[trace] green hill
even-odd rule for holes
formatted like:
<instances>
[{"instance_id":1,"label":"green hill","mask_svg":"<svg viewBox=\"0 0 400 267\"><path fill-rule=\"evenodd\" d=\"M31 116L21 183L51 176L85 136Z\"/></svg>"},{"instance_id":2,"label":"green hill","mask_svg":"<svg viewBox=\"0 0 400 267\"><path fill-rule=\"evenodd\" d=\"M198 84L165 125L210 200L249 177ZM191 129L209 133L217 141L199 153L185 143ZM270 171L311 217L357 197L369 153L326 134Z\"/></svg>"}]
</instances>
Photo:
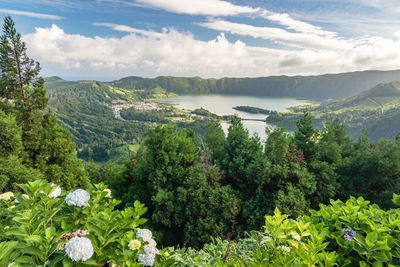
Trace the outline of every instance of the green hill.
<instances>
[{"instance_id":1,"label":"green hill","mask_svg":"<svg viewBox=\"0 0 400 267\"><path fill-rule=\"evenodd\" d=\"M73 139L79 151L78 155L84 158L92 158L96 159L110 157L115 149L129 143L133 144L140 141L142 137L148 131L149 125L145 123L137 122L123 121L115 119L111 106L114 104L120 104L132 102L139 98L139 92L130 90L124 90L120 88L114 88L108 84L97 81L66 81L58 77L49 77L45 79L45 87L49 101L49 107L56 113L60 123L72 133Z\"/></svg>"},{"instance_id":2,"label":"green hill","mask_svg":"<svg viewBox=\"0 0 400 267\"><path fill-rule=\"evenodd\" d=\"M55 106L61 103L63 103L78 99L83 100L87 102L94 103L110 104L115 103L126 102L134 97L131 90L123 90L120 88L114 88L106 83L95 81L66 81L58 77L49 77L45 79L45 88L47 92L47 95L50 99L50 105Z\"/></svg>"},{"instance_id":3,"label":"green hill","mask_svg":"<svg viewBox=\"0 0 400 267\"><path fill-rule=\"evenodd\" d=\"M400 79L400 70L392 71L365 71L313 76L276 76L253 78L239 78L203 79L199 77L192 77L188 78L180 77L165 76L154 78L145 78L133 76L120 79L109 83L111 86L127 89L146 89L158 87L164 88L169 92L181 94L206 94L210 93L252 95L257 96L277 96L319 99L339 99L349 97L358 94L375 86L380 83L385 83Z\"/></svg>"},{"instance_id":4,"label":"green hill","mask_svg":"<svg viewBox=\"0 0 400 267\"><path fill-rule=\"evenodd\" d=\"M303 116L303 110L308 110L313 118L315 126L322 128L324 122L337 118L348 126L350 136L355 137L359 136L363 130L367 130L367 136L372 140L377 140L382 137L393 138L400 132L400 82L395 81L389 83L379 84L373 88L357 95L343 100L326 102L319 105L292 108L290 112L282 113L274 113L266 119L268 123L280 123L288 128L288 130L293 130L296 128L295 121Z\"/></svg>"}]
</instances>

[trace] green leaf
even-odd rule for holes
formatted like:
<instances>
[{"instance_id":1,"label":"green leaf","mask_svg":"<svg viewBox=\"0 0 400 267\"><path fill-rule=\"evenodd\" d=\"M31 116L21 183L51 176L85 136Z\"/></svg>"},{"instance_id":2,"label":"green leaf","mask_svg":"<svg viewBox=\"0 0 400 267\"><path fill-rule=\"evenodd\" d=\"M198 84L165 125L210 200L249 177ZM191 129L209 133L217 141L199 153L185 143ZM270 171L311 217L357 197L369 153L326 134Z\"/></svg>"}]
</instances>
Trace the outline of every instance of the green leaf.
<instances>
[{"instance_id":1,"label":"green leaf","mask_svg":"<svg viewBox=\"0 0 400 267\"><path fill-rule=\"evenodd\" d=\"M97 264L96 260L92 258L93 259L90 259L86 261L81 263L83 265L97 266Z\"/></svg>"},{"instance_id":2,"label":"green leaf","mask_svg":"<svg viewBox=\"0 0 400 267\"><path fill-rule=\"evenodd\" d=\"M0 243L0 259L6 258L13 250L18 244L18 242L16 241L10 241L8 242L4 242Z\"/></svg>"},{"instance_id":3,"label":"green leaf","mask_svg":"<svg viewBox=\"0 0 400 267\"><path fill-rule=\"evenodd\" d=\"M73 263L74 262L70 261L66 256L63 261L63 267L73 267Z\"/></svg>"},{"instance_id":4,"label":"green leaf","mask_svg":"<svg viewBox=\"0 0 400 267\"><path fill-rule=\"evenodd\" d=\"M63 259L64 259L65 255L64 254L60 254L58 255L50 261L48 265L50 266L54 266L55 264L59 262Z\"/></svg>"},{"instance_id":5,"label":"green leaf","mask_svg":"<svg viewBox=\"0 0 400 267\"><path fill-rule=\"evenodd\" d=\"M45 232L45 237L48 242L50 242L53 238L56 232L56 229L54 227L50 227L46 229Z\"/></svg>"},{"instance_id":6,"label":"green leaf","mask_svg":"<svg viewBox=\"0 0 400 267\"><path fill-rule=\"evenodd\" d=\"M15 260L16 263L18 263L31 264L28 266L34 266L36 263L33 257L24 255L20 257L19 257L16 259Z\"/></svg>"},{"instance_id":7,"label":"green leaf","mask_svg":"<svg viewBox=\"0 0 400 267\"><path fill-rule=\"evenodd\" d=\"M378 261L377 261L373 263L372 267L383 267L383 263Z\"/></svg>"},{"instance_id":8,"label":"green leaf","mask_svg":"<svg viewBox=\"0 0 400 267\"><path fill-rule=\"evenodd\" d=\"M24 254L28 254L30 255L39 257L42 260L44 260L44 254L39 248L32 246L28 246L30 247L27 247L21 250L22 253Z\"/></svg>"},{"instance_id":9,"label":"green leaf","mask_svg":"<svg viewBox=\"0 0 400 267\"><path fill-rule=\"evenodd\" d=\"M367 247L373 248L376 243L378 239L378 233L375 231L368 233L366 239L365 238L366 244L369 246Z\"/></svg>"},{"instance_id":10,"label":"green leaf","mask_svg":"<svg viewBox=\"0 0 400 267\"><path fill-rule=\"evenodd\" d=\"M26 236L26 240L30 242L33 242L41 244L43 243L43 237L42 237L38 235L28 235L30 236Z\"/></svg>"},{"instance_id":11,"label":"green leaf","mask_svg":"<svg viewBox=\"0 0 400 267\"><path fill-rule=\"evenodd\" d=\"M400 206L400 195L398 195L394 193L393 192L393 197L392 201L395 205Z\"/></svg>"},{"instance_id":12,"label":"green leaf","mask_svg":"<svg viewBox=\"0 0 400 267\"><path fill-rule=\"evenodd\" d=\"M371 255L374 259L380 262L387 262L389 259L386 254L385 252L381 251L375 251L377 252L372 252Z\"/></svg>"}]
</instances>

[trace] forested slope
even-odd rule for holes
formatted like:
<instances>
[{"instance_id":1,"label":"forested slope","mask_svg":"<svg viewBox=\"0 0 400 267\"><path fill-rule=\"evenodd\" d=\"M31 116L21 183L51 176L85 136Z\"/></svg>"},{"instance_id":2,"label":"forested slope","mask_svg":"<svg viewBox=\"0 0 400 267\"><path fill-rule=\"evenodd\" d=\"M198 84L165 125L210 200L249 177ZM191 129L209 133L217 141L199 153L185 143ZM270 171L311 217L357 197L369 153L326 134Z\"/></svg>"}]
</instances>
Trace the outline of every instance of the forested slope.
<instances>
[{"instance_id":1,"label":"forested slope","mask_svg":"<svg viewBox=\"0 0 400 267\"><path fill-rule=\"evenodd\" d=\"M272 123L279 123L290 130L294 130L296 126L296 121L303 116L303 111L308 110L313 119L316 126L321 129L325 121L330 121L337 119L348 127L349 133L351 137L358 137L365 129L367 135L370 139L375 141L382 137L393 138L400 132L400 82L389 82L391 83L380 84L371 89L352 97L337 101L323 103L319 105L292 108L290 112L282 113L273 113L267 118L267 122Z\"/></svg>"},{"instance_id":2,"label":"forested slope","mask_svg":"<svg viewBox=\"0 0 400 267\"><path fill-rule=\"evenodd\" d=\"M175 123L181 128L189 127L195 131L196 135L203 135L209 120L216 119L210 114L204 114L197 116L193 114L177 114L172 107L167 110L136 110L131 106L135 104L139 105L151 102L153 106L162 106L162 104L155 104L155 99L172 96L165 89L158 87L154 88L134 89L117 88L107 83L96 81L66 81L58 77L49 77L44 79L46 92L49 99L49 108L56 113L61 125L70 131L78 150L78 156L86 160L105 161L112 159L119 161L126 161L129 156L147 133L149 128L153 127L155 123L165 123L176 119ZM120 112L126 120L116 119L113 108L116 105L127 105Z\"/></svg>"},{"instance_id":3,"label":"forested slope","mask_svg":"<svg viewBox=\"0 0 400 267\"><path fill-rule=\"evenodd\" d=\"M380 83L385 83L400 79L400 70L392 71L365 71L313 76L277 76L253 78L239 78L203 79L199 77L186 78L182 77L163 76L152 79L132 76L111 82L112 86L128 89L141 89L161 87L168 91L180 94L205 94L209 93L230 94L235 94L261 96L279 96L318 99L343 98L355 95L363 91L370 89Z\"/></svg>"}]
</instances>

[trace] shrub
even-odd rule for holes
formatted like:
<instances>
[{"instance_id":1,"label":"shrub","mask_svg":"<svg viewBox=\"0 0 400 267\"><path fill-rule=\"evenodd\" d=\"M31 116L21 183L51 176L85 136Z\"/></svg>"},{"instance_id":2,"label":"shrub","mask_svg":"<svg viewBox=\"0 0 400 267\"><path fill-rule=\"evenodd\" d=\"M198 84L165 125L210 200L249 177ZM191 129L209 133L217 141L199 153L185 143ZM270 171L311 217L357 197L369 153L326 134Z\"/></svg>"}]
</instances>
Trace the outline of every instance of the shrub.
<instances>
[{"instance_id":1,"label":"shrub","mask_svg":"<svg viewBox=\"0 0 400 267\"><path fill-rule=\"evenodd\" d=\"M14 262L13 266L57 266L88 265L103 266L107 264L117 264L121 266L138 266L137 259L140 254L147 256L145 249L150 246L155 248L155 241L145 240L135 236L139 226L147 221L140 217L148 210L137 200L133 206L120 211L113 208L121 202L110 197L110 191L102 184L98 184L87 191L79 189L71 193L66 197L67 193L60 188L43 180L37 180L28 184L18 185L24 193L9 193L3 194L0 200L0 266L5 266ZM129 245L132 240L136 240L136 247Z\"/></svg>"},{"instance_id":2,"label":"shrub","mask_svg":"<svg viewBox=\"0 0 400 267\"><path fill-rule=\"evenodd\" d=\"M264 232L251 231L246 238L240 239L236 242L216 239L210 244L205 245L202 250L182 249L170 250L171 255L169 259L174 261L174 266L207 266L207 264L215 266L352 266L400 266L400 208L387 211L382 210L376 205L371 205L364 199L351 197L347 202L331 200L331 205L320 205L320 211L311 211L311 216L300 216L297 220L289 219L287 215L282 215L279 210L275 209L274 215L265 217ZM394 195L393 203L400 204L400 196Z\"/></svg>"},{"instance_id":3,"label":"shrub","mask_svg":"<svg viewBox=\"0 0 400 267\"><path fill-rule=\"evenodd\" d=\"M309 216L302 216L294 220L283 214L276 208L273 216L265 216L264 231L250 231L246 237L234 241L215 238L201 249L169 247L158 251L152 232L147 229L141 229L137 227L147 221L141 217L147 210L138 200L133 206L120 211L113 208L121 202L111 197L112 193L104 184L98 184L87 191L80 189L67 193L58 186L42 180L37 180L28 184L19 185L23 193L6 192L0 195L0 266L89 266L229 266L400 266L400 209L384 210L364 199L352 197L345 202L332 200L330 205L320 205L320 211L312 210ZM400 205L400 196L394 193L393 203Z\"/></svg>"}]
</instances>

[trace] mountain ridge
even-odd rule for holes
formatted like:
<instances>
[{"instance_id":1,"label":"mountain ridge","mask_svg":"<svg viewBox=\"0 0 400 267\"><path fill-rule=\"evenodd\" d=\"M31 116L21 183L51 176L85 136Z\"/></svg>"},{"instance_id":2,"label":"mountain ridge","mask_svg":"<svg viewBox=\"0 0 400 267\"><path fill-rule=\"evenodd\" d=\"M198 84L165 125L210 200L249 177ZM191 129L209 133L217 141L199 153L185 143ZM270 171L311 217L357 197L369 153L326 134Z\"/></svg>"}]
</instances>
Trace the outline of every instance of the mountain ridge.
<instances>
[{"instance_id":1,"label":"mountain ridge","mask_svg":"<svg viewBox=\"0 0 400 267\"><path fill-rule=\"evenodd\" d=\"M305 76L303 75L289 76L285 75L249 78L251 77L236 78L232 77L216 78L202 78L198 76L190 77L160 76L153 78L148 78L137 76L129 76L109 82L104 82L92 80L67 81L55 76L45 78L45 82L73 84L91 82L127 90L163 88L168 92L180 94L229 94L270 97L290 97L314 99L318 100L335 99L342 99L356 95L371 88L381 83L386 83L394 81L400 81L400 70L381 71L377 70L362 71Z\"/></svg>"},{"instance_id":2,"label":"mountain ridge","mask_svg":"<svg viewBox=\"0 0 400 267\"><path fill-rule=\"evenodd\" d=\"M363 71L306 76L299 75L293 76L285 76L287 75L250 78L249 77L237 78L233 78L227 77L218 79L214 78L204 79L197 76L191 77L159 76L155 78L147 78L136 76L129 76L107 83L113 86L128 89L142 89L160 87L170 92L181 94L208 94L212 93L278 97L291 97L317 99L341 99L349 97L371 88L380 83L385 83L393 81L400 81L400 70L383 71L371 70Z\"/></svg>"}]
</instances>

